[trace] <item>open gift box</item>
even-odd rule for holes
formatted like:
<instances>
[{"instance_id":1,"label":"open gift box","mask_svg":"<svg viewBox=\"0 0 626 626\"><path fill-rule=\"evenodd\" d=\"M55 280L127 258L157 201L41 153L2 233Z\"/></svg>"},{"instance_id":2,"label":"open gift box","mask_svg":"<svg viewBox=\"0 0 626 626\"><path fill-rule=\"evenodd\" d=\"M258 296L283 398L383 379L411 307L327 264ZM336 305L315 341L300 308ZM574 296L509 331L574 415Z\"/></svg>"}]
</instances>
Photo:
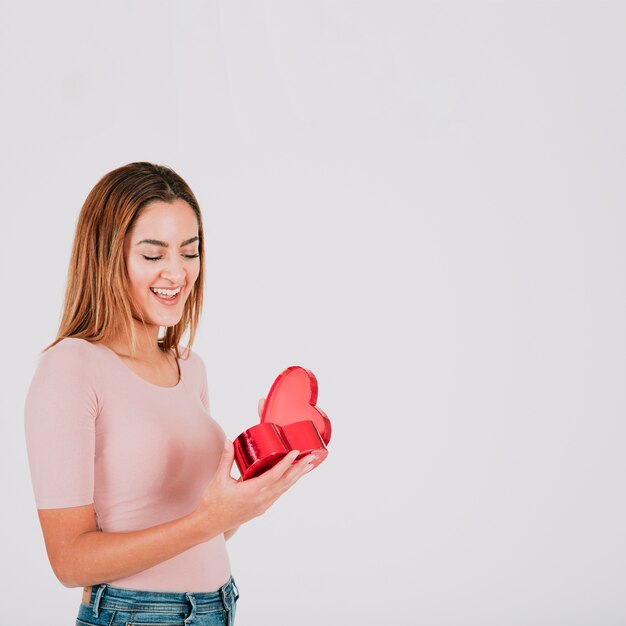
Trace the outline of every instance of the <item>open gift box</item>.
<instances>
[{"instance_id":1,"label":"open gift box","mask_svg":"<svg viewBox=\"0 0 626 626\"><path fill-rule=\"evenodd\" d=\"M282 372L275 380L268 394L261 414L260 423L246 430L234 440L234 448L235 460L243 480L258 476L272 467L292 450L300 450L299 459L310 454L314 454L313 467L319 465L328 455L327 447L331 436L331 424L326 414L316 405L318 392L317 380L311 371L299 366L291 366Z\"/></svg>"}]
</instances>

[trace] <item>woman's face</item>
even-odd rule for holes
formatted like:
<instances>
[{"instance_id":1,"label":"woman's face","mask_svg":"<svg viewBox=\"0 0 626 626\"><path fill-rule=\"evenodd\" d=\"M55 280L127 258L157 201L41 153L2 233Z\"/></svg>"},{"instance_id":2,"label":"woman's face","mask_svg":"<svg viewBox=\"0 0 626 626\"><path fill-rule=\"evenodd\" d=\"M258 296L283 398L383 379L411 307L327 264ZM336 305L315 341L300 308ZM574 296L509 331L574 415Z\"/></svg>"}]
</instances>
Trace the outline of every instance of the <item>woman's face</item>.
<instances>
[{"instance_id":1,"label":"woman's face","mask_svg":"<svg viewBox=\"0 0 626 626\"><path fill-rule=\"evenodd\" d=\"M198 226L196 215L188 203L179 198L170 203L156 201L144 208L125 240L124 251L131 292L138 315L147 324L165 327L173 326L180 321L186 301L198 276L200 268Z\"/></svg>"}]
</instances>

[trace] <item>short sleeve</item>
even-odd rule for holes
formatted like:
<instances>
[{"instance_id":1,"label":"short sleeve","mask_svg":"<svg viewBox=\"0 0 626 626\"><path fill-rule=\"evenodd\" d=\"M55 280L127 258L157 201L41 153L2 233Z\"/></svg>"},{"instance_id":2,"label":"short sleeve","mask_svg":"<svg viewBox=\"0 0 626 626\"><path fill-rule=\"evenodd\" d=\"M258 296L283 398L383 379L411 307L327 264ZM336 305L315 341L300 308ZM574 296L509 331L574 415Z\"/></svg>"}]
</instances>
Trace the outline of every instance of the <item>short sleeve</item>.
<instances>
[{"instance_id":1,"label":"short sleeve","mask_svg":"<svg viewBox=\"0 0 626 626\"><path fill-rule=\"evenodd\" d=\"M38 509L72 507L93 503L95 448L95 427L98 410L100 375L96 352L89 342L78 339L64 339L42 355L30 386L25 403L25 435L35 500Z\"/></svg>"}]
</instances>

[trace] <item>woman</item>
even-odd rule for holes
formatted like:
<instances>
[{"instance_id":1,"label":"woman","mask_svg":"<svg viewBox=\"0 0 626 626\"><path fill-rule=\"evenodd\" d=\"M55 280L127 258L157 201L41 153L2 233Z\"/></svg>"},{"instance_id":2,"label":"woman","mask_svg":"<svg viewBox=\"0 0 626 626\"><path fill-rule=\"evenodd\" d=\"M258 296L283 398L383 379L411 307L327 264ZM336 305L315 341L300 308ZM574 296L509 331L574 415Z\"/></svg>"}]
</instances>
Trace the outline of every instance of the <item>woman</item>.
<instances>
[{"instance_id":1,"label":"woman","mask_svg":"<svg viewBox=\"0 0 626 626\"><path fill-rule=\"evenodd\" d=\"M206 375L202 360L191 349L202 307L204 250L201 215L197 200L186 183L172 169L148 163L132 163L106 174L88 195L78 220L61 323L56 339L41 358L26 400L25 415L27 443L35 496L49 560L58 579L67 587L86 587L76 624L191 624L198 626L233 623L238 592L231 575L225 542L239 526L260 514L312 467L310 456L294 463L295 450L262 476L243 482L232 479L233 447L208 411ZM190 337L186 349L178 345L186 331Z\"/></svg>"}]
</instances>

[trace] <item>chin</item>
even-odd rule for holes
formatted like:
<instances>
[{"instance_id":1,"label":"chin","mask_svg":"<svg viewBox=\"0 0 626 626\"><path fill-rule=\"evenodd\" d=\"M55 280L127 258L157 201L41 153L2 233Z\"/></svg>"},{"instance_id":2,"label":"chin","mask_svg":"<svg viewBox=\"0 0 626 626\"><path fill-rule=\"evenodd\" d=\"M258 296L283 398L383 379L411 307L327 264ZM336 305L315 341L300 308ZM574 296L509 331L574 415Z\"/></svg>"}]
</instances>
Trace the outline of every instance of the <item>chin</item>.
<instances>
[{"instance_id":1,"label":"chin","mask_svg":"<svg viewBox=\"0 0 626 626\"><path fill-rule=\"evenodd\" d=\"M157 320L155 320L156 324L161 327L165 328L169 328L174 326L178 324L183 316L181 316L176 319L170 319L172 318Z\"/></svg>"},{"instance_id":2,"label":"chin","mask_svg":"<svg viewBox=\"0 0 626 626\"><path fill-rule=\"evenodd\" d=\"M150 314L144 315L143 320L144 318L145 322L151 325L156 326L167 328L172 327L176 325L181 321L182 317L182 310L179 315L158 315Z\"/></svg>"}]
</instances>

